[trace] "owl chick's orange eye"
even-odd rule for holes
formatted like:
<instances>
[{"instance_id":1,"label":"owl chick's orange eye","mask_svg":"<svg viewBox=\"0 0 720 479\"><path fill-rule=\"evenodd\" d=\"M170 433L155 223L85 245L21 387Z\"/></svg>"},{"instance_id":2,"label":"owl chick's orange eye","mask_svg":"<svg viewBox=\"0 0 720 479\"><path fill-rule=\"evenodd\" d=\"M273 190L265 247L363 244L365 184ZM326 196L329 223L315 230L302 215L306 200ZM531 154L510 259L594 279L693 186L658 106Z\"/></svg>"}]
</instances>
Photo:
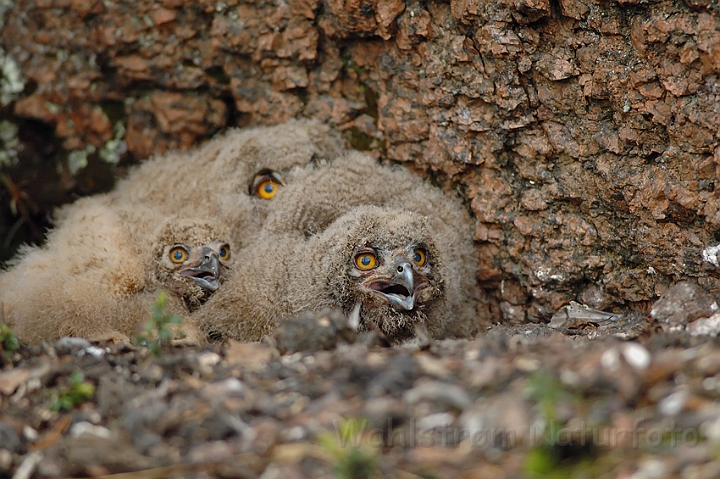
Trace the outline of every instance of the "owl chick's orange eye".
<instances>
[{"instance_id":1,"label":"owl chick's orange eye","mask_svg":"<svg viewBox=\"0 0 720 479\"><path fill-rule=\"evenodd\" d=\"M219 257L224 260L226 260L230 258L230 249L228 245L223 245L219 250Z\"/></svg>"},{"instance_id":2,"label":"owl chick's orange eye","mask_svg":"<svg viewBox=\"0 0 720 479\"><path fill-rule=\"evenodd\" d=\"M369 270L375 267L377 263L377 259L373 253L362 253L357 255L355 259L355 263L358 269L365 271Z\"/></svg>"},{"instance_id":3,"label":"owl chick's orange eye","mask_svg":"<svg viewBox=\"0 0 720 479\"><path fill-rule=\"evenodd\" d=\"M421 249L415 249L413 259L415 263L419 266L423 266L426 262L426 256L425 252Z\"/></svg>"},{"instance_id":4,"label":"owl chick's orange eye","mask_svg":"<svg viewBox=\"0 0 720 479\"><path fill-rule=\"evenodd\" d=\"M169 255L170 260L174 263L181 263L186 260L188 256L188 252L182 247L178 247L171 248Z\"/></svg>"},{"instance_id":5,"label":"owl chick's orange eye","mask_svg":"<svg viewBox=\"0 0 720 479\"><path fill-rule=\"evenodd\" d=\"M279 188L279 182L273 179L266 179L260 183L257 187L255 192L260 198L265 199L269 199L273 198L276 194Z\"/></svg>"}]
</instances>

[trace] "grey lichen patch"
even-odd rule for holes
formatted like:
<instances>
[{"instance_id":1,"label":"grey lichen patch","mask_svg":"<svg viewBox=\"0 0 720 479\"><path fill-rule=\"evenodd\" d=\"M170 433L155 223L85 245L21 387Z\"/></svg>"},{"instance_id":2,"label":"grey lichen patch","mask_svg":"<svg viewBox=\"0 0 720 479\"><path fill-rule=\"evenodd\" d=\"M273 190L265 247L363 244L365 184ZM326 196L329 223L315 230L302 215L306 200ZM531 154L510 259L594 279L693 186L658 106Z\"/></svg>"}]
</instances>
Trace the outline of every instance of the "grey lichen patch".
<instances>
[{"instance_id":1,"label":"grey lichen patch","mask_svg":"<svg viewBox=\"0 0 720 479\"><path fill-rule=\"evenodd\" d=\"M15 60L0 47L0 70L2 73L2 77L0 80L0 105L5 106L18 97L16 96L23 91L25 85L25 81Z\"/></svg>"},{"instance_id":2,"label":"grey lichen patch","mask_svg":"<svg viewBox=\"0 0 720 479\"><path fill-rule=\"evenodd\" d=\"M74 150L69 153L67 163L69 172L71 176L75 176L78 172L86 167L88 163L88 155L93 153L97 150L94 145L88 144L84 149L78 150Z\"/></svg>"},{"instance_id":3,"label":"grey lichen patch","mask_svg":"<svg viewBox=\"0 0 720 479\"><path fill-rule=\"evenodd\" d=\"M0 167L5 166L9 166L14 163L22 146L17 136L18 130L17 126L13 123L3 119L0 123L0 141L2 141L2 148L0 151Z\"/></svg>"},{"instance_id":4,"label":"grey lichen patch","mask_svg":"<svg viewBox=\"0 0 720 479\"><path fill-rule=\"evenodd\" d=\"M126 129L122 122L118 121L113 127L114 136L113 139L108 141L100 150L99 155L102 160L113 165L118 163L120 158L127 150L127 146L124 140Z\"/></svg>"}]
</instances>

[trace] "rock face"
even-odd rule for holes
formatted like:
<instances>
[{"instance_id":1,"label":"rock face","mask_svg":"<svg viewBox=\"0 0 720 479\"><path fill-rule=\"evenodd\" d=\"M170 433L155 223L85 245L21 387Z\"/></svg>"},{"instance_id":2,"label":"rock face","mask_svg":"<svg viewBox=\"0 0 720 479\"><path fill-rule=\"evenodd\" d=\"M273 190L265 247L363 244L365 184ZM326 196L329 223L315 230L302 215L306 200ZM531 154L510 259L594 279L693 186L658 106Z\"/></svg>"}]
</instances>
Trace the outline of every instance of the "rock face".
<instances>
[{"instance_id":1,"label":"rock face","mask_svg":"<svg viewBox=\"0 0 720 479\"><path fill-rule=\"evenodd\" d=\"M707 290L720 286L717 267L703 260L703 252L720 242L720 189L714 188L720 164L718 129L720 122L720 6L707 0L605 1L591 0L448 1L348 0L181 2L174 0L127 2L87 0L18 0L12 9L3 9L0 45L3 154L0 159L0 236L7 239L1 257L8 258L12 244L38 234L38 220L67 193L89 193L108 186L98 180L112 168L172 148L184 149L229 125L271 124L301 116L319 118L344 130L349 145L414 167L449 189L460 189L478 222L474 237L482 259L479 276L492 299L488 304L490 317L513 322L546 320L571 299L599 309L622 305L644 310L676 281L692 278Z\"/></svg>"}]
</instances>

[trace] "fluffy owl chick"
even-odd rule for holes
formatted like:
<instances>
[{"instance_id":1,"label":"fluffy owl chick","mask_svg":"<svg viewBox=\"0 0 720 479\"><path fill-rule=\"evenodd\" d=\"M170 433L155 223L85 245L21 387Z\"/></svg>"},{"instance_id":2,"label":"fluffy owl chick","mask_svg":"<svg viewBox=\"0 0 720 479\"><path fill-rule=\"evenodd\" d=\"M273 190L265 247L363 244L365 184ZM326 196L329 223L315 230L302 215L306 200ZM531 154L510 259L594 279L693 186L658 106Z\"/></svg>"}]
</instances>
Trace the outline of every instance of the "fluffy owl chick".
<instances>
[{"instance_id":1,"label":"fluffy owl chick","mask_svg":"<svg viewBox=\"0 0 720 479\"><path fill-rule=\"evenodd\" d=\"M9 265L10 269L0 273L0 297L5 319L23 341L32 343L67 336L97 336L113 330L110 313L118 301L138 293L145 287L145 267L120 216L94 201L83 199L66 219L63 227L51 231L43 247L25 247Z\"/></svg>"},{"instance_id":2,"label":"fluffy owl chick","mask_svg":"<svg viewBox=\"0 0 720 479\"><path fill-rule=\"evenodd\" d=\"M470 337L478 331L477 308L480 292L476 279L478 260L472 239L473 223L467 211L459 200L430 185L406 168L384 166L360 152L349 152L326 164L308 166L305 175L279 193L264 227L266 235L300 235L309 237L323 231L341 215L360 205L366 204L408 210L427 217L427 225L432 232L441 262L447 267L444 277L448 307L454 312L448 318L446 334L453 337Z\"/></svg>"},{"instance_id":3,"label":"fluffy owl chick","mask_svg":"<svg viewBox=\"0 0 720 479\"><path fill-rule=\"evenodd\" d=\"M167 222L160 230L153 245L154 253L154 265L148 277L148 290L153 291L167 289L181 300L186 311L193 312L200 306L219 288L221 279L226 273L231 264L231 245L224 239L228 237L228 231L220 224L189 219Z\"/></svg>"},{"instance_id":4,"label":"fluffy owl chick","mask_svg":"<svg viewBox=\"0 0 720 479\"><path fill-rule=\"evenodd\" d=\"M216 289L229 260L230 246L222 240L228 235L216 222L170 220L158 230L153 243L140 250L133 247L135 230L127 227L126 218L90 200L66 219L64 226L50 232L45 246L26 248L6 272L0 273L0 299L5 319L23 341L31 343L67 336L78 336L88 338L129 337L135 334L137 323L149 317L152 304L161 288L169 290L168 312L187 316ZM188 323L186 336L196 336L192 323ZM149 209L146 215L154 215Z\"/></svg>"},{"instance_id":5,"label":"fluffy owl chick","mask_svg":"<svg viewBox=\"0 0 720 479\"><path fill-rule=\"evenodd\" d=\"M145 287L137 294L126 298L115 305L114 312L116 324L123 333L129 336L138 331L138 327L148 318L148 314L160 291L167 291L166 314L178 314L183 320L175 335L186 343L197 344L205 342L205 335L200 330L193 315L219 288L232 264L232 247L228 239L228 229L220 222L216 221L174 217L167 220L156 230L154 243L142 254L147 265Z\"/></svg>"},{"instance_id":6,"label":"fluffy owl chick","mask_svg":"<svg viewBox=\"0 0 720 479\"><path fill-rule=\"evenodd\" d=\"M435 241L428 229L425 218L420 215L399 209L361 206L340 217L322 232L310 238L307 243L305 254L295 258L296 262L291 269L287 290L287 299L294 314L309 310L318 311L324 308L339 308L348 316L359 314L360 331L371 329L373 323L391 339L396 342L413 338L416 326L424 325L433 337L441 337L444 333L448 312L445 297L444 266ZM309 268L305 264L306 260L317 262Z\"/></svg>"},{"instance_id":7,"label":"fluffy owl chick","mask_svg":"<svg viewBox=\"0 0 720 479\"><path fill-rule=\"evenodd\" d=\"M96 196L96 200L107 206L125 208L135 229L142 231L154 231L153 219L141 214L133 214L135 208L150 205L160 214L167 216L217 217L231 226L232 240L237 244L242 244L259 230L266 216L268 203L282 186L291 183L295 175L303 171L302 167L317 158L335 157L341 150L341 141L336 131L321 123L310 120L294 120L281 125L243 129L232 129L215 137L197 148L186 152L169 152L146 161L131 171L126 178L119 180L114 190L107 194ZM74 203L56 212L56 225L62 224L64 217L75 208Z\"/></svg>"},{"instance_id":8,"label":"fluffy owl chick","mask_svg":"<svg viewBox=\"0 0 720 479\"><path fill-rule=\"evenodd\" d=\"M361 206L341 216L323 231L307 239L290 234L264 237L241 253L244 267L228 278L228 285L201 310L198 321L209 336L216 339L228 337L244 340L257 340L274 330L277 321L306 312L318 312L325 308L340 309L347 315L358 317L360 331L373 329L373 323L396 343L414 336L415 326L424 325L434 337L443 337L449 311L446 306L444 275L445 268L435 242L422 216L399 209Z\"/></svg>"}]
</instances>

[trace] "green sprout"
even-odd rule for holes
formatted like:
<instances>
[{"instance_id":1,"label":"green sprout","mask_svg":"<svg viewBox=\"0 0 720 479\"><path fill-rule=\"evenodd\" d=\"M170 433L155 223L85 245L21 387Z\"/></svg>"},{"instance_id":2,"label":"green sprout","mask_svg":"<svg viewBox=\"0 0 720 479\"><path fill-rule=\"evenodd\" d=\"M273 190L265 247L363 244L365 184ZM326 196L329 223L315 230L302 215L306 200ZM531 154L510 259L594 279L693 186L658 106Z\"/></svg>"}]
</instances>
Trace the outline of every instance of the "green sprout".
<instances>
[{"instance_id":1,"label":"green sprout","mask_svg":"<svg viewBox=\"0 0 720 479\"><path fill-rule=\"evenodd\" d=\"M55 411L66 410L70 410L90 399L94 396L95 386L90 382L84 381L84 375L78 369L71 374L69 386L59 391L57 397L51 406L51 410Z\"/></svg>"},{"instance_id":2,"label":"green sprout","mask_svg":"<svg viewBox=\"0 0 720 479\"><path fill-rule=\"evenodd\" d=\"M604 469L605 465L595 464L595 454L592 442L581 438L576 442L568 437L570 431L565 429L566 422L558 418L557 409L560 404L577 404L578 397L568 390L554 374L548 371L538 371L529 378L526 396L536 403L540 414L545 422L545 426L541 442L528 451L524 459L523 471L526 476L531 478L540 477L550 477L560 479L587 475L587 470L594 471L589 477L598 477L598 471Z\"/></svg>"},{"instance_id":3,"label":"green sprout","mask_svg":"<svg viewBox=\"0 0 720 479\"><path fill-rule=\"evenodd\" d=\"M19 339L15 333L4 323L0 323L0 352L3 352L5 356L9 358L11 354L17 351L20 347Z\"/></svg>"},{"instance_id":4,"label":"green sprout","mask_svg":"<svg viewBox=\"0 0 720 479\"><path fill-rule=\"evenodd\" d=\"M367 419L345 419L337 424L334 432L328 431L319 436L320 445L332 455L336 461L333 468L335 475L340 479L366 479L372 477L377 470L376 460L377 456L377 448L370 443L370 432Z\"/></svg>"},{"instance_id":5,"label":"green sprout","mask_svg":"<svg viewBox=\"0 0 720 479\"><path fill-rule=\"evenodd\" d=\"M145 322L143 332L133 338L134 344L138 345L147 346L154 355L159 355L162 345L173 339L173 331L170 325L182 323L182 318L175 314L166 314L167 293L163 291L159 293L157 298L152 307L152 316Z\"/></svg>"}]
</instances>

